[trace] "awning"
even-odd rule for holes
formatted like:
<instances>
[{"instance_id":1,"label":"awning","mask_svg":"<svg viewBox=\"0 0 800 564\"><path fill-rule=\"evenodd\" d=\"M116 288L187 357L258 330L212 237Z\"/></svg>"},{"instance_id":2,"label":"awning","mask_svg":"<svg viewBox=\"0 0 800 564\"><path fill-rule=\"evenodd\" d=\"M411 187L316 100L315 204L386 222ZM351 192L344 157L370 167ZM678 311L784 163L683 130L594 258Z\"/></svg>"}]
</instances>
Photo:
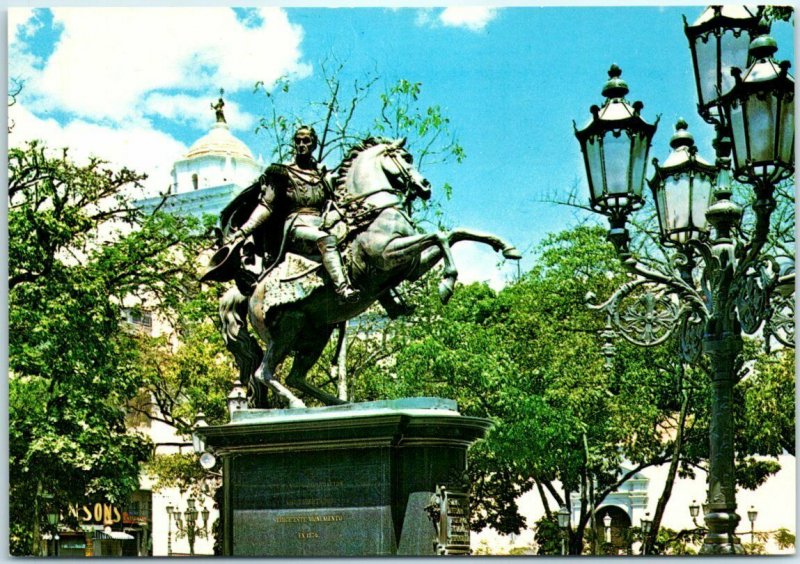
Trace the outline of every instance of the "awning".
<instances>
[{"instance_id":1,"label":"awning","mask_svg":"<svg viewBox=\"0 0 800 564\"><path fill-rule=\"evenodd\" d=\"M135 538L127 533L119 531L109 531L95 530L94 540L134 540Z\"/></svg>"}]
</instances>

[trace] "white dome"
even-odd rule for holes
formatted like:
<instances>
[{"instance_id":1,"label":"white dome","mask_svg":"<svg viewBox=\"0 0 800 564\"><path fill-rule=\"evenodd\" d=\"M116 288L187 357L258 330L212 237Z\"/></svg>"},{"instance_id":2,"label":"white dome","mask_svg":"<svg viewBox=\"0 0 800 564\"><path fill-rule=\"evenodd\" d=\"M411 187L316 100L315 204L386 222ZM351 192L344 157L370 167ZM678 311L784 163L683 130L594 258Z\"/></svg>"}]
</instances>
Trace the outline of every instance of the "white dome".
<instances>
[{"instance_id":1,"label":"white dome","mask_svg":"<svg viewBox=\"0 0 800 564\"><path fill-rule=\"evenodd\" d=\"M253 161L253 155L247 146L240 140L231 134L227 123L221 122L217 122L207 134L196 141L190 148L184 158L189 159L214 155L215 156L221 156L244 159Z\"/></svg>"}]
</instances>

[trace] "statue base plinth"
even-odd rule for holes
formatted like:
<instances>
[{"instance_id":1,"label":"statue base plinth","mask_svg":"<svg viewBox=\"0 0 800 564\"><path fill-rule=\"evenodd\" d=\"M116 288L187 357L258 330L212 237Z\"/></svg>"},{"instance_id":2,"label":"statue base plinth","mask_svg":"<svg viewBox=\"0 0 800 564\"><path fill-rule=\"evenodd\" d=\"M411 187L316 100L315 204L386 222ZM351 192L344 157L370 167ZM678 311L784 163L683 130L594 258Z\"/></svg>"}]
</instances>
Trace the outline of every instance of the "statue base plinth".
<instances>
[{"instance_id":1,"label":"statue base plinth","mask_svg":"<svg viewBox=\"0 0 800 564\"><path fill-rule=\"evenodd\" d=\"M223 460L223 499L221 511L224 556L338 556L433 555L437 531L425 508L438 486L457 487L463 479L467 449L490 429L491 421L459 415L454 401L435 398L411 398L396 400L288 410L245 410L235 413L230 424L201 429L207 447Z\"/></svg>"}]
</instances>

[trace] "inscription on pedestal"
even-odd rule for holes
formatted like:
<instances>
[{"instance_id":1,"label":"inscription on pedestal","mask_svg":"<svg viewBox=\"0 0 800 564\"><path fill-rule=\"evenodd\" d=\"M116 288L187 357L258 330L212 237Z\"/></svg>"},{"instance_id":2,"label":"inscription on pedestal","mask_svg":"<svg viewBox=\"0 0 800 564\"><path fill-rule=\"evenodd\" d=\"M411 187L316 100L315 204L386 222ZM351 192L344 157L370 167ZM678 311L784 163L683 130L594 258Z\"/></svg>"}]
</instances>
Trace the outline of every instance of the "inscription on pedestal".
<instances>
[{"instance_id":1,"label":"inscription on pedestal","mask_svg":"<svg viewBox=\"0 0 800 564\"><path fill-rule=\"evenodd\" d=\"M352 451L302 452L288 456L282 453L265 453L241 455L236 458L232 479L233 521L234 536L233 555L240 556L281 555L292 556L347 556L391 554L396 549L391 514L391 479L387 450L383 449Z\"/></svg>"},{"instance_id":2,"label":"inscription on pedestal","mask_svg":"<svg viewBox=\"0 0 800 564\"><path fill-rule=\"evenodd\" d=\"M389 507L357 507L332 510L246 510L234 512L234 528L237 532L234 544L234 556L259 556L268 555L291 556L341 556L392 555L396 545L392 529L391 512Z\"/></svg>"}]
</instances>

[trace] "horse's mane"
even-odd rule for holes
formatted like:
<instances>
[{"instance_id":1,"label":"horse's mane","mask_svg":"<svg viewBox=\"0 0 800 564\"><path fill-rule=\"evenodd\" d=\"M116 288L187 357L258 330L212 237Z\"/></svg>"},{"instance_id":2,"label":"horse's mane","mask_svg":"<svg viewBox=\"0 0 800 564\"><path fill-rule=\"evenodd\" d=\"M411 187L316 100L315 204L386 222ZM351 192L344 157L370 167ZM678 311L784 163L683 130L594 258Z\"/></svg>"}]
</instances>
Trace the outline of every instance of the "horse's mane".
<instances>
[{"instance_id":1,"label":"horse's mane","mask_svg":"<svg viewBox=\"0 0 800 564\"><path fill-rule=\"evenodd\" d=\"M345 185L347 175L353 163L361 153L380 144L389 144L393 142L392 140L380 137L368 137L350 147L347 155L343 160L338 169L335 179L335 184L334 189L337 199L340 200L346 196L346 189Z\"/></svg>"}]
</instances>

